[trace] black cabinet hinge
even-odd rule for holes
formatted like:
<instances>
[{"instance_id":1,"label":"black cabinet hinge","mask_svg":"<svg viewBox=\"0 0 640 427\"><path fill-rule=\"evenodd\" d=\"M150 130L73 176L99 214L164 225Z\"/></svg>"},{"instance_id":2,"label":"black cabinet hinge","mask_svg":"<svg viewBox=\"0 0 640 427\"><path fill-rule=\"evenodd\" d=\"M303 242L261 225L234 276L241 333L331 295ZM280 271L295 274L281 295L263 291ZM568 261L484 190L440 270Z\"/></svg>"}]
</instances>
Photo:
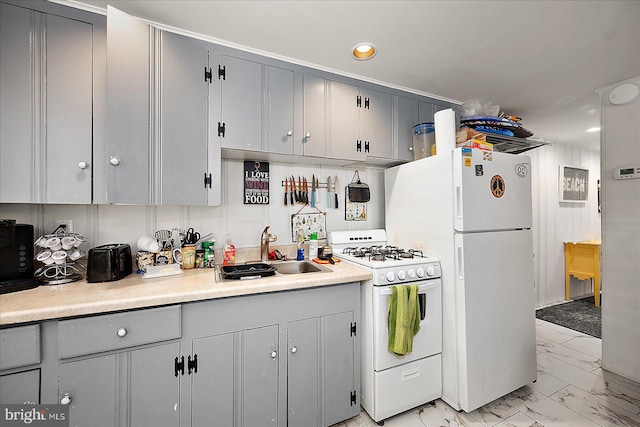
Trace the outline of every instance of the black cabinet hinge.
<instances>
[{"instance_id":1,"label":"black cabinet hinge","mask_svg":"<svg viewBox=\"0 0 640 427\"><path fill-rule=\"evenodd\" d=\"M181 358L176 357L174 363L174 372L176 377L177 377L179 372L183 375L184 375L184 356L181 356Z\"/></svg>"},{"instance_id":2,"label":"black cabinet hinge","mask_svg":"<svg viewBox=\"0 0 640 427\"><path fill-rule=\"evenodd\" d=\"M364 103L364 108L366 109L370 109L370 99L366 97L365 96Z\"/></svg>"},{"instance_id":3,"label":"black cabinet hinge","mask_svg":"<svg viewBox=\"0 0 640 427\"><path fill-rule=\"evenodd\" d=\"M355 336L356 334L357 329L356 322L352 322L350 325L350 336Z\"/></svg>"},{"instance_id":4,"label":"black cabinet hinge","mask_svg":"<svg viewBox=\"0 0 640 427\"><path fill-rule=\"evenodd\" d=\"M218 72L218 78L224 80L226 80L226 66L223 66L219 65Z\"/></svg>"},{"instance_id":5,"label":"black cabinet hinge","mask_svg":"<svg viewBox=\"0 0 640 427\"><path fill-rule=\"evenodd\" d=\"M362 105L362 100L361 96L358 95L356 98L356 105L359 109Z\"/></svg>"},{"instance_id":6,"label":"black cabinet hinge","mask_svg":"<svg viewBox=\"0 0 640 427\"><path fill-rule=\"evenodd\" d=\"M205 66L204 69L204 78L205 82L213 83L212 82L212 71L210 67L209 68Z\"/></svg>"},{"instance_id":7,"label":"black cabinet hinge","mask_svg":"<svg viewBox=\"0 0 640 427\"><path fill-rule=\"evenodd\" d=\"M227 123L224 123L218 122L218 136L222 136L223 137L225 136L226 124Z\"/></svg>"},{"instance_id":8,"label":"black cabinet hinge","mask_svg":"<svg viewBox=\"0 0 640 427\"><path fill-rule=\"evenodd\" d=\"M352 406L356 404L356 392L355 390L351 392L350 393L350 406Z\"/></svg>"},{"instance_id":9,"label":"black cabinet hinge","mask_svg":"<svg viewBox=\"0 0 640 427\"><path fill-rule=\"evenodd\" d=\"M197 373L197 367L198 363L197 358L197 354L194 354L193 358L190 357L192 356L188 356L188 360L187 365L188 374L190 375L192 372Z\"/></svg>"},{"instance_id":10,"label":"black cabinet hinge","mask_svg":"<svg viewBox=\"0 0 640 427\"><path fill-rule=\"evenodd\" d=\"M370 148L370 144L369 141L365 141L365 152L368 153L369 153Z\"/></svg>"},{"instance_id":11,"label":"black cabinet hinge","mask_svg":"<svg viewBox=\"0 0 640 427\"><path fill-rule=\"evenodd\" d=\"M204 188L211 188L212 186L212 175L211 173L207 174L205 171L204 176Z\"/></svg>"},{"instance_id":12,"label":"black cabinet hinge","mask_svg":"<svg viewBox=\"0 0 640 427\"><path fill-rule=\"evenodd\" d=\"M356 150L357 152L361 152L362 150L362 145L361 140L357 140L356 143Z\"/></svg>"}]
</instances>

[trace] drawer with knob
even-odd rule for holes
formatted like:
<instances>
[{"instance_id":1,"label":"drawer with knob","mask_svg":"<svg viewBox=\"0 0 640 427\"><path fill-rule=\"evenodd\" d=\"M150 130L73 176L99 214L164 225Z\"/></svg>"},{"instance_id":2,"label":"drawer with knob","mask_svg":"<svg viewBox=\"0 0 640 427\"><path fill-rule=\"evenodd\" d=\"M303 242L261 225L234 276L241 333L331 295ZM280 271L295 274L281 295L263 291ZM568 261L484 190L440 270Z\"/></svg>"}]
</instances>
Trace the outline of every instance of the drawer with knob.
<instances>
[{"instance_id":1,"label":"drawer with knob","mask_svg":"<svg viewBox=\"0 0 640 427\"><path fill-rule=\"evenodd\" d=\"M179 338L181 337L181 306L172 306L118 313L59 321L58 334L59 355L62 359L141 345Z\"/></svg>"}]
</instances>

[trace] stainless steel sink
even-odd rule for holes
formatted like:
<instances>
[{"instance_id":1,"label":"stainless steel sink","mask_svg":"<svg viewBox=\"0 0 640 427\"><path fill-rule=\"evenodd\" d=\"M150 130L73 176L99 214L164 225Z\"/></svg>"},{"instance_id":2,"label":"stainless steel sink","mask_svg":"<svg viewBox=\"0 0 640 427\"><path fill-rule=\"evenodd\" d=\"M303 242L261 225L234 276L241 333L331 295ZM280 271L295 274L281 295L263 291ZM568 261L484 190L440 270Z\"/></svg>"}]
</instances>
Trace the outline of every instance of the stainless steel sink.
<instances>
[{"instance_id":1,"label":"stainless steel sink","mask_svg":"<svg viewBox=\"0 0 640 427\"><path fill-rule=\"evenodd\" d=\"M275 268L278 273L285 274L300 274L313 273L330 272L331 270L327 268L312 262L308 261L286 261L284 262L274 263L270 264Z\"/></svg>"}]
</instances>

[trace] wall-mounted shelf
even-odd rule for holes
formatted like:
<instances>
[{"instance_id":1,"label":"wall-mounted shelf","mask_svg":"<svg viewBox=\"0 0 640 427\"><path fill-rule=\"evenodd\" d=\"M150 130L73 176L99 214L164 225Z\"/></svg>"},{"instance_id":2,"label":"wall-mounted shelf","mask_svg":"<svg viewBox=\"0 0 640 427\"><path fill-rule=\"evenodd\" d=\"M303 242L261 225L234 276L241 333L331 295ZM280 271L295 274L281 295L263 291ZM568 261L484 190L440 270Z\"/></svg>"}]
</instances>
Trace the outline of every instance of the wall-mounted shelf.
<instances>
[{"instance_id":1,"label":"wall-mounted shelf","mask_svg":"<svg viewBox=\"0 0 640 427\"><path fill-rule=\"evenodd\" d=\"M543 141L539 139L525 138L521 138L495 134L486 133L486 142L493 144L494 151L515 154L519 154L542 146L551 145L551 143Z\"/></svg>"}]
</instances>

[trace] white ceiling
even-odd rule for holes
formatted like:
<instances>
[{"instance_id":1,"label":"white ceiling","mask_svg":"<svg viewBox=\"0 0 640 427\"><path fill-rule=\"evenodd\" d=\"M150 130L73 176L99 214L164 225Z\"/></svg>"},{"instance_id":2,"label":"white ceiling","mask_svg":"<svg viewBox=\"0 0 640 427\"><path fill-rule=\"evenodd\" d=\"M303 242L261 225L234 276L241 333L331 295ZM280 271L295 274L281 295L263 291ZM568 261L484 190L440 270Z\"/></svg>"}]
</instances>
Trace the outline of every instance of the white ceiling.
<instances>
[{"instance_id":1,"label":"white ceiling","mask_svg":"<svg viewBox=\"0 0 640 427\"><path fill-rule=\"evenodd\" d=\"M522 117L524 126L534 132L534 137L554 142L573 144L599 149L599 133L587 133L586 129L599 125L599 97L594 89L640 75L640 1L560 1L319 1L309 0L287 1L260 1L82 0L79 2L105 8L107 3L132 15L294 61L458 101L477 99L499 105L505 113ZM350 57L351 48L363 41L374 43L379 50L371 61L356 61ZM69 4L69 0L56 0Z\"/></svg>"}]
</instances>

